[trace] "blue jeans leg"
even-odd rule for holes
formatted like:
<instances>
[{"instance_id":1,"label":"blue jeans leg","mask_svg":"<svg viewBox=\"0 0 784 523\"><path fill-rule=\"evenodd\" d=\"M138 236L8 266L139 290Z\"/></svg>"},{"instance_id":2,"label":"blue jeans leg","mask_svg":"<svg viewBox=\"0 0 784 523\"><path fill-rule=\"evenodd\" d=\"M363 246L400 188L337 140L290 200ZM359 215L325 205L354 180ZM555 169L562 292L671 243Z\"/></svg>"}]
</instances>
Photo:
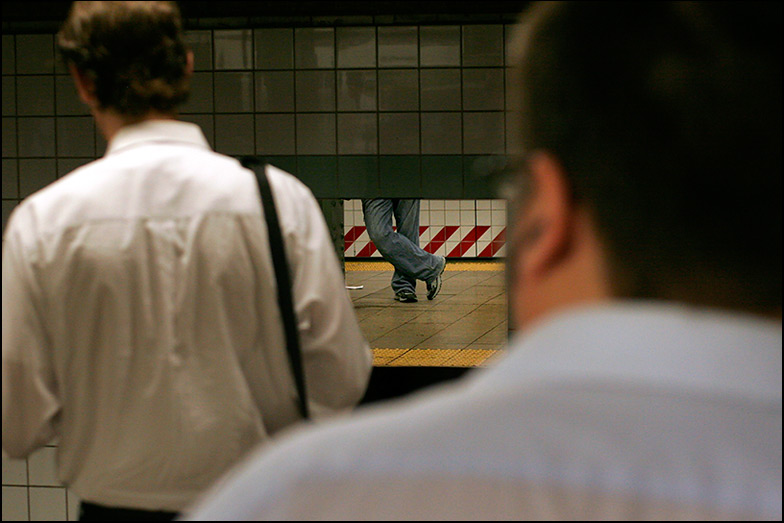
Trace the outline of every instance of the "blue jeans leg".
<instances>
[{"instance_id":1,"label":"blue jeans leg","mask_svg":"<svg viewBox=\"0 0 784 523\"><path fill-rule=\"evenodd\" d=\"M426 281L434 276L439 267L439 258L419 248L419 223L420 199L362 199L365 223L370 238L379 250L385 260L391 263L395 269L391 285L394 292L404 290L415 292L417 279ZM392 220L394 216L397 227L397 233L393 229Z\"/></svg>"}]
</instances>

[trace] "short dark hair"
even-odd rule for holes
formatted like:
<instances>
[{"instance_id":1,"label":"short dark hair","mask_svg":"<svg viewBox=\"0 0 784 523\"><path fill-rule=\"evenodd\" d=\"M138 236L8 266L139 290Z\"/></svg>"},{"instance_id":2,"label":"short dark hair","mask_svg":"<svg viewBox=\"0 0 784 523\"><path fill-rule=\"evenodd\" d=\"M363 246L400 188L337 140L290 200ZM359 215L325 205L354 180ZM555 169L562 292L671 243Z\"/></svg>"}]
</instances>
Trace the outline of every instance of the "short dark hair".
<instances>
[{"instance_id":1,"label":"short dark hair","mask_svg":"<svg viewBox=\"0 0 784 523\"><path fill-rule=\"evenodd\" d=\"M119 2L79 1L73 3L67 19L57 35L57 46L64 61L72 64L94 80L98 102L102 108L114 110L124 115L139 116L153 110L169 113L174 111L188 96L190 78L186 75L187 50L184 40L180 11L175 2L145 2L139 1Z\"/></svg>"},{"instance_id":2,"label":"short dark hair","mask_svg":"<svg viewBox=\"0 0 784 523\"><path fill-rule=\"evenodd\" d=\"M688 302L753 310L781 310L782 55L781 50L782 11L780 2L580 2L537 2L523 16L518 59L521 152L546 151L557 157L565 170L574 201L585 205L592 212L608 256L616 296L639 298L672 298Z\"/></svg>"}]
</instances>

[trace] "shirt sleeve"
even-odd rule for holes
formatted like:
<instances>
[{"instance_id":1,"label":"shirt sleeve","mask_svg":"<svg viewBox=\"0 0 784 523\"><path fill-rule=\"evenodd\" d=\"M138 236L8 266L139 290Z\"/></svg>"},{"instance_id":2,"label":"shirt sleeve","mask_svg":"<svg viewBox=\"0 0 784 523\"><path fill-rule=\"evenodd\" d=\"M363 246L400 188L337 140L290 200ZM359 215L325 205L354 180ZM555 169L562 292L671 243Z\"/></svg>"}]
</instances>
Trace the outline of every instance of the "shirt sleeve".
<instances>
[{"instance_id":1,"label":"shirt sleeve","mask_svg":"<svg viewBox=\"0 0 784 523\"><path fill-rule=\"evenodd\" d=\"M50 356L50 344L44 326L40 289L36 283L30 256L25 250L21 213L15 213L9 221L3 243L2 258L2 447L4 455L14 458L22 458L49 442L55 436L54 419L60 409L55 377Z\"/></svg>"},{"instance_id":2,"label":"shirt sleeve","mask_svg":"<svg viewBox=\"0 0 784 523\"><path fill-rule=\"evenodd\" d=\"M287 246L294 245L291 261L295 308L298 319L309 406L314 418L347 410L357 405L365 392L372 368L372 353L358 323L350 297L346 289L344 273L340 265L321 209L310 191L294 179L296 196L287 203L297 207L296 218L297 230L284 232Z\"/></svg>"}]
</instances>

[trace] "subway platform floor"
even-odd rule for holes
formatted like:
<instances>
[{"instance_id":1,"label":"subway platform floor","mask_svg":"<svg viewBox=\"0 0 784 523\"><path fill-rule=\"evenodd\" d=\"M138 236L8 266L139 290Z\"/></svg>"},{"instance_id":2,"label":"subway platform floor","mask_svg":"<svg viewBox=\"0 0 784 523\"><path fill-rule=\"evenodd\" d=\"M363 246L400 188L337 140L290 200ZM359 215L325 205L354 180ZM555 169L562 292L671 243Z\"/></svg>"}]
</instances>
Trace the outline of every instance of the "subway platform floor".
<instances>
[{"instance_id":1,"label":"subway platform floor","mask_svg":"<svg viewBox=\"0 0 784 523\"><path fill-rule=\"evenodd\" d=\"M466 368L484 366L502 353L507 341L508 325L504 262L496 260L478 261L449 260L445 269L441 291L434 300L428 300L425 282L418 282L417 291L419 301L414 303L395 302L390 283L393 272L393 266L385 261L347 259L345 263L346 284L361 327L373 351L375 367L457 367Z\"/></svg>"}]
</instances>

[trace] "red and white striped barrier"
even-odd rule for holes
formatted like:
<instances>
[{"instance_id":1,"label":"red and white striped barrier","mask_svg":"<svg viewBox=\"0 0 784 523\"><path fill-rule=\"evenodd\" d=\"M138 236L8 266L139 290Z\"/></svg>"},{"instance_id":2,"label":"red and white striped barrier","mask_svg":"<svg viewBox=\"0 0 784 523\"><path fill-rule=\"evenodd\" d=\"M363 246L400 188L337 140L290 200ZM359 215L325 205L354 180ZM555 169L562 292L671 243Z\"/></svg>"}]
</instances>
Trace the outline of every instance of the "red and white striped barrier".
<instances>
[{"instance_id":1,"label":"red and white striped barrier","mask_svg":"<svg viewBox=\"0 0 784 523\"><path fill-rule=\"evenodd\" d=\"M497 258L505 256L505 227L477 226L420 226L420 245L427 252L452 258ZM348 226L344 236L344 252L346 256L359 258L382 257L376 247L370 239L364 225Z\"/></svg>"}]
</instances>

